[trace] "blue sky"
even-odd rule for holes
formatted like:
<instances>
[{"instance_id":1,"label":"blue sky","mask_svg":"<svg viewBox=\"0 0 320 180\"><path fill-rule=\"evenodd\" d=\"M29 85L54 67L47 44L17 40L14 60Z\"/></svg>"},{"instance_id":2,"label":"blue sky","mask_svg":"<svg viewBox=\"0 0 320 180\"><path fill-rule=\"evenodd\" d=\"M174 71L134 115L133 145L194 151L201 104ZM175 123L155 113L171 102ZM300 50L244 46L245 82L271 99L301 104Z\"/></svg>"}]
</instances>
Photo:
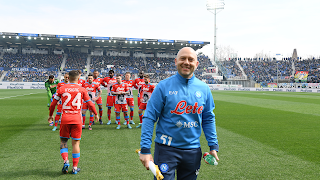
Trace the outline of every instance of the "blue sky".
<instances>
[{"instance_id":1,"label":"blue sky","mask_svg":"<svg viewBox=\"0 0 320 180\"><path fill-rule=\"evenodd\" d=\"M40 33L51 34L76 35L119 37L146 38L203 41L210 41L213 45L214 15L206 9L206 0L163 0L159 1L149 0L100 0L64 0L48 1L32 0L16 1L0 0L0 32ZM262 51L267 54L282 54L290 57L295 47L300 57L314 56L319 57L320 53L320 25L319 21L320 13L320 1L314 0L299 1L295 0L225 0L225 9L220 11L217 15L217 45L231 46L241 57L252 57Z\"/></svg>"}]
</instances>

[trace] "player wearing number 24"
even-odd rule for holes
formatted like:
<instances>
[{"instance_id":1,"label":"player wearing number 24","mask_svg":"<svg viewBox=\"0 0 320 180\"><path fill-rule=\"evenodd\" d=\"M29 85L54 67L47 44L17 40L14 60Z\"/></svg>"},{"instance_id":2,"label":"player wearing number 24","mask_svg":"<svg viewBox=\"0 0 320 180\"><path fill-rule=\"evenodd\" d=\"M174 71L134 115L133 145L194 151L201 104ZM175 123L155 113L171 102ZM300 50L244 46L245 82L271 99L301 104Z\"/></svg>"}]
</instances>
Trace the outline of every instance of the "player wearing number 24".
<instances>
[{"instance_id":1,"label":"player wearing number 24","mask_svg":"<svg viewBox=\"0 0 320 180\"><path fill-rule=\"evenodd\" d=\"M69 138L72 137L72 142L73 150L72 148L73 165L73 169L72 173L75 174L81 170L77 168L80 156L80 142L82 131L82 118L81 114L82 100L87 103L90 109L96 115L96 119L99 119L99 115L98 115L94 104L92 103L87 91L82 87L77 84L79 77L79 72L75 70L69 72L69 79L70 83L65 85L58 89L57 93L55 94L54 99L51 104L49 110L50 110L49 115L48 122L52 121L53 117L52 116L56 106L57 102L61 99L62 103L62 113L60 129L60 138L61 142L60 147L60 153L64 161L64 164L62 170L63 173L67 173L69 165L68 154L68 148L67 143Z\"/></svg>"},{"instance_id":2,"label":"player wearing number 24","mask_svg":"<svg viewBox=\"0 0 320 180\"><path fill-rule=\"evenodd\" d=\"M165 179L174 179L177 171L177 179L196 179L199 172L202 154L200 146L200 139L202 128L210 149L210 154L219 160L217 154L219 147L216 133L215 118L213 111L215 107L212 95L209 86L194 76L194 72L199 64L196 53L191 47L184 47L178 53L174 61L179 73L159 82L148 102L146 110L143 119L143 124L141 132L141 152L140 159L143 165L148 169L150 160L155 162L158 166ZM154 161L150 149L151 148L153 131L155 122L157 122L156 129Z\"/></svg>"}]
</instances>

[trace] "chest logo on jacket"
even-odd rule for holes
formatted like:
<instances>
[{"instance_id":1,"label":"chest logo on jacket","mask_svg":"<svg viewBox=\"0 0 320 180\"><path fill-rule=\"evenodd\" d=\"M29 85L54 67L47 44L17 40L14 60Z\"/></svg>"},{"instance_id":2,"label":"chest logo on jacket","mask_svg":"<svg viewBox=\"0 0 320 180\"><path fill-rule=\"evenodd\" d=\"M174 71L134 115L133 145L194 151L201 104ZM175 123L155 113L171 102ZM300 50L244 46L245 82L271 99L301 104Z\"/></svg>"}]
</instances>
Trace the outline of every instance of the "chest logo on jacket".
<instances>
[{"instance_id":1,"label":"chest logo on jacket","mask_svg":"<svg viewBox=\"0 0 320 180\"><path fill-rule=\"evenodd\" d=\"M169 95L177 95L178 93L178 91L169 91Z\"/></svg>"},{"instance_id":2,"label":"chest logo on jacket","mask_svg":"<svg viewBox=\"0 0 320 180\"><path fill-rule=\"evenodd\" d=\"M198 113L196 114L201 114L203 109L203 106L198 107L198 102L195 102L194 105L187 105L187 102L184 100L180 101L179 101L176 106L175 109L170 111L170 113L174 114L181 115L185 113L188 114L192 113L193 114Z\"/></svg>"}]
</instances>

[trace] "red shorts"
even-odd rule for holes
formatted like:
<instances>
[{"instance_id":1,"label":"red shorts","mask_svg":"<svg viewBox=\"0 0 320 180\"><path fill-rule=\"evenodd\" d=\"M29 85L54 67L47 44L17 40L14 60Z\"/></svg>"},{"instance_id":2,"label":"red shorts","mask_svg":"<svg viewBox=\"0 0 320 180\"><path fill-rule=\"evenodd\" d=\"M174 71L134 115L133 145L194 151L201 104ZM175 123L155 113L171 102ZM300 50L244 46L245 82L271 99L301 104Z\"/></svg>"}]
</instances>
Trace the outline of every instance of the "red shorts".
<instances>
[{"instance_id":1,"label":"red shorts","mask_svg":"<svg viewBox=\"0 0 320 180\"><path fill-rule=\"evenodd\" d=\"M117 113L121 113L120 112L122 108L122 112L127 112L128 111L128 107L127 104L115 104L115 109L113 110Z\"/></svg>"},{"instance_id":2,"label":"red shorts","mask_svg":"<svg viewBox=\"0 0 320 180\"><path fill-rule=\"evenodd\" d=\"M107 107L113 107L114 106L114 102L115 100L114 96L107 96L106 108Z\"/></svg>"},{"instance_id":3,"label":"red shorts","mask_svg":"<svg viewBox=\"0 0 320 180\"><path fill-rule=\"evenodd\" d=\"M145 110L146 109L147 103L140 103L139 110Z\"/></svg>"},{"instance_id":4,"label":"red shorts","mask_svg":"<svg viewBox=\"0 0 320 180\"><path fill-rule=\"evenodd\" d=\"M141 98L139 97L137 97L138 107L140 107L141 102Z\"/></svg>"},{"instance_id":5,"label":"red shorts","mask_svg":"<svg viewBox=\"0 0 320 180\"><path fill-rule=\"evenodd\" d=\"M88 109L89 107L88 103L83 103L82 108L82 110L90 110Z\"/></svg>"},{"instance_id":6,"label":"red shorts","mask_svg":"<svg viewBox=\"0 0 320 180\"><path fill-rule=\"evenodd\" d=\"M101 95L96 101L97 105L102 105L102 100Z\"/></svg>"},{"instance_id":7,"label":"red shorts","mask_svg":"<svg viewBox=\"0 0 320 180\"><path fill-rule=\"evenodd\" d=\"M73 140L79 140L81 139L82 129L82 124L60 124L60 138L65 138L69 139L70 137L70 135Z\"/></svg>"},{"instance_id":8,"label":"red shorts","mask_svg":"<svg viewBox=\"0 0 320 180\"><path fill-rule=\"evenodd\" d=\"M134 107L134 99L132 98L126 98L127 103L129 107Z\"/></svg>"}]
</instances>

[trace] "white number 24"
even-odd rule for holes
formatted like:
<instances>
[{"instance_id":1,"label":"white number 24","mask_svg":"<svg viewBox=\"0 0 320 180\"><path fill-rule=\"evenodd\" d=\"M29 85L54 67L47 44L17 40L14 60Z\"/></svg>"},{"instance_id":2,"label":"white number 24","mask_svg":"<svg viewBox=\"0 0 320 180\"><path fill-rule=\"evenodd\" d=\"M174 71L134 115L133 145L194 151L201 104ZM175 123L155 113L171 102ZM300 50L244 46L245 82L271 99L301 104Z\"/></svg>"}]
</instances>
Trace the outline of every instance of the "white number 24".
<instances>
[{"instance_id":1,"label":"white number 24","mask_svg":"<svg viewBox=\"0 0 320 180\"><path fill-rule=\"evenodd\" d=\"M172 141L172 137L168 136L163 134L160 138L162 141L163 139L163 144L168 144L166 145L170 146ZM167 141L168 138L168 143Z\"/></svg>"},{"instance_id":2,"label":"white number 24","mask_svg":"<svg viewBox=\"0 0 320 180\"><path fill-rule=\"evenodd\" d=\"M78 93L75 97L72 102L72 106L76 106L78 110L79 109L81 108L81 93ZM71 99L71 94L67 92L62 94L63 97L67 96L67 98L63 104L63 107L61 108L66 109L71 109L71 106L67 106L68 103Z\"/></svg>"}]
</instances>

